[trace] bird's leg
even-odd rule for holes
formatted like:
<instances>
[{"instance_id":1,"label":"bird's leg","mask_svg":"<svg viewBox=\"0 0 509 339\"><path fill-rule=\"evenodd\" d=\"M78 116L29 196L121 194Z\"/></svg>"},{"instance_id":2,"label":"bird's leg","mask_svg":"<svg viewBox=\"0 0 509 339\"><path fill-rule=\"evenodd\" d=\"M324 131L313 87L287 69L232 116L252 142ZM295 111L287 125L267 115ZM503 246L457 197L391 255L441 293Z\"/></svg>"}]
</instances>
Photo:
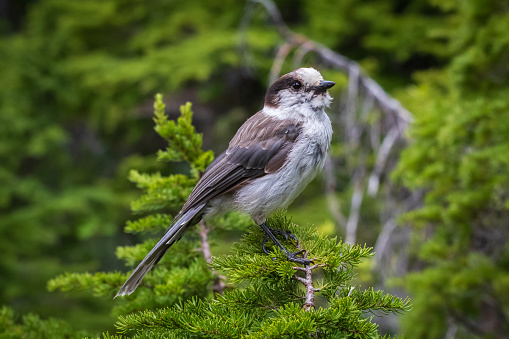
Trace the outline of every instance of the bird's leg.
<instances>
[{"instance_id":1,"label":"bird's leg","mask_svg":"<svg viewBox=\"0 0 509 339\"><path fill-rule=\"evenodd\" d=\"M287 241L289 237L296 242L296 246L298 246L298 239L289 231L285 231L271 228L265 225L267 228L272 234L276 234L284 237L286 241ZM266 248L265 245L268 241L269 237L267 233L266 232L263 240L262 243L262 250L263 250L265 254L269 254L269 252Z\"/></svg>"},{"instance_id":2,"label":"bird's leg","mask_svg":"<svg viewBox=\"0 0 509 339\"><path fill-rule=\"evenodd\" d=\"M278 241L276 237L273 233L274 230L271 230L264 222L259 225L263 230L266 234L262 244L262 247L265 253L268 251L265 248L265 244L267 240L267 237L271 239L274 243L276 245L283 251L284 251L289 261L301 264L308 265L313 262L312 260L296 257L306 251L304 250L294 252L290 252ZM288 235L286 232L278 230L279 231L275 233L281 234L278 232L285 233L286 238ZM292 239L296 238L292 234Z\"/></svg>"}]
</instances>

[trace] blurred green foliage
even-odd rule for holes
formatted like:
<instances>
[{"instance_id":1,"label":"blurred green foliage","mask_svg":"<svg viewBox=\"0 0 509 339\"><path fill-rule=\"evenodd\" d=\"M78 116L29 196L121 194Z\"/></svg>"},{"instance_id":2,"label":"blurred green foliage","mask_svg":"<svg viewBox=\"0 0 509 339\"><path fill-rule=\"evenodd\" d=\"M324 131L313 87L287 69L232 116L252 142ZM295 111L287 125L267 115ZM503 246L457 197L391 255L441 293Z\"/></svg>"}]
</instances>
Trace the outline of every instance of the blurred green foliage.
<instances>
[{"instance_id":1,"label":"blurred green foliage","mask_svg":"<svg viewBox=\"0 0 509 339\"><path fill-rule=\"evenodd\" d=\"M81 339L90 334L83 331L77 331L71 327L68 323L58 319L51 318L47 320L42 320L39 315L30 313L24 316L19 320L11 308L4 306L0 308L0 338L9 339L25 338L30 339L50 338L55 339Z\"/></svg>"},{"instance_id":2,"label":"blurred green foliage","mask_svg":"<svg viewBox=\"0 0 509 339\"><path fill-rule=\"evenodd\" d=\"M404 332L412 338L441 338L447 333L454 333L454 338L503 338L509 333L509 297L509 227L509 98L507 94L509 82L509 41L506 33L509 26L509 7L501 2L470 1L463 3L448 2L439 4L441 8L448 11L452 23L447 46L454 56L442 71L427 71L416 75L417 85L404 96L407 107L417 115L410 133L412 144L403 152L395 177L401 178L404 184L413 189L424 189L426 194L422 208L405 215L402 220L414 226L413 243L414 254L420 269L404 278L404 284L412 294L416 307L404 320Z\"/></svg>"},{"instance_id":3,"label":"blurred green foliage","mask_svg":"<svg viewBox=\"0 0 509 339\"><path fill-rule=\"evenodd\" d=\"M247 35L247 48L239 48L239 26L244 10L244 2L195 0L179 1L90 0L84 1L43 0L8 2L9 15L0 18L0 277L0 304L9 304L19 313L37 312L45 317L58 314L82 326L98 329L112 322L107 316L110 303L78 296L71 299L45 292L46 280L65 272L108 271L119 267L112 249L138 240L121 234L121 226L129 217L128 205L138 194L125 177L139 184L159 178L142 174L160 171L162 175L190 170L186 165L157 163L153 153L164 146L152 131L151 109L146 109L156 91L170 94L173 118L178 106L191 98L195 104L198 130L206 130L207 137L224 146L245 117L261 107L266 77L279 39L260 7L256 7ZM440 1L436 0L389 0L297 1L276 1L289 27L359 62L385 88L396 95L415 116L415 123L408 135L414 142L402 155L401 164L393 177L412 189L425 189L424 207L405 216L402 222L413 225L412 260L414 272L404 281L416 306L405 318L403 331L413 338L435 338L456 329L456 338L495 336L507 332L509 279L507 219L508 199L508 124L509 6L505 0ZM323 198L315 185L297 201L300 223L330 223L328 217L311 218ZM359 240L372 245L378 226L373 202L363 204ZM126 224L133 233L151 225L154 230L167 222L170 215L156 214ZM351 190L341 179L344 173L339 171L338 190L346 206ZM186 187L179 199L184 199L194 180L182 175L175 183ZM118 249L122 258L140 258L150 245L140 245L136 256ZM96 292L111 291L122 279L120 273ZM139 198L132 207L141 211L154 202ZM308 54L303 61L333 75ZM176 208L177 201L159 200L160 206ZM68 273L69 281L79 285L79 277ZM191 251L183 238L181 252ZM294 67L289 61L283 66L284 72ZM215 133L211 121L220 121ZM311 213L302 212L310 205Z\"/></svg>"}]
</instances>

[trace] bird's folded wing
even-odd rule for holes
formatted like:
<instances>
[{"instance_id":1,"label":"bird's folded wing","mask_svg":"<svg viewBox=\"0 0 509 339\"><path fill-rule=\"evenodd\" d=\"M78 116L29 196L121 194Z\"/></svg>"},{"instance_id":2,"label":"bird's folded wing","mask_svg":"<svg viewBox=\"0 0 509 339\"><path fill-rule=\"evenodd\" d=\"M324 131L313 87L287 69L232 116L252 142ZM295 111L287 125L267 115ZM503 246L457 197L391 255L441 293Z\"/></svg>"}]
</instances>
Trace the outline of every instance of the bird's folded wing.
<instances>
[{"instance_id":1,"label":"bird's folded wing","mask_svg":"<svg viewBox=\"0 0 509 339\"><path fill-rule=\"evenodd\" d=\"M301 130L300 124L286 120L280 120L259 112L244 123L231 141L228 149L216 158L205 171L202 177L195 187L179 215L183 214L188 209L205 202L226 192L231 192L241 187L250 180L276 171L283 166Z\"/></svg>"}]
</instances>

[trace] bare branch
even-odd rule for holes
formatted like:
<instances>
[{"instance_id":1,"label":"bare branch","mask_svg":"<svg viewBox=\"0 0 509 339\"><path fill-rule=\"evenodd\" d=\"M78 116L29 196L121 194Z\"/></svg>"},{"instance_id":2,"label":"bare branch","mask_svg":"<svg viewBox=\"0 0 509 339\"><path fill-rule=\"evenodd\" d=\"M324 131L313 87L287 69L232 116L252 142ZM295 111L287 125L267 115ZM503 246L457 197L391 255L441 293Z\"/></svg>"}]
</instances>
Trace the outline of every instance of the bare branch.
<instances>
[{"instance_id":1,"label":"bare branch","mask_svg":"<svg viewBox=\"0 0 509 339\"><path fill-rule=\"evenodd\" d=\"M258 3L264 6L281 37L290 45L294 47L298 47L305 44L306 54L309 50L315 52L323 61L345 73L358 82L357 86L366 95L375 98L375 104L379 106L382 111L389 114L394 114L397 118L397 123L401 131L405 130L412 119L411 115L400 103L385 92L378 83L368 76L363 73L358 63L338 53L331 50L325 46L309 39L290 30L283 20L279 10L273 1L269 0L251 0L252 3Z\"/></svg>"},{"instance_id":2,"label":"bare branch","mask_svg":"<svg viewBox=\"0 0 509 339\"><path fill-rule=\"evenodd\" d=\"M306 289L306 293L305 302L302 309L309 311L311 308L315 309L315 290L312 279L312 270L320 266L316 265L310 266L305 264L304 267L295 267L293 268L300 271L304 271L305 277L303 278L296 275L296 274L291 277L300 282L304 285ZM304 252L303 257L305 259L307 259L308 252Z\"/></svg>"},{"instance_id":3,"label":"bare branch","mask_svg":"<svg viewBox=\"0 0 509 339\"><path fill-rule=\"evenodd\" d=\"M283 41L272 66L271 74L273 78L277 77L276 71L280 71L286 59L293 58L292 62L295 68L300 67L306 55L310 53L320 62L347 75L349 79L348 87L339 101L339 114L331 116L332 122L341 122L344 149L346 154L342 161L350 176L349 183L341 186L349 186L353 188L348 219L341 213L340 204L335 195L336 187L335 174L329 158L325 167L326 197L329 209L336 223L345 228L346 241L350 243L355 242L360 215L360 211L365 191L372 196L379 195L384 204L380 211L380 223L383 227L377 242L377 256L390 259L379 260L379 270L390 271L386 266L406 270L407 264L388 258L401 253L399 260L406 260L408 229L404 227L396 227L394 222L399 214L411 209L423 198L417 193L401 189L393 190L390 181L382 181L397 163L397 152L405 143L405 133L412 118L411 114L396 100L383 90L377 82L364 73L358 63L323 45L291 30L283 20L281 13L273 0L249 0L246 4L246 9L241 27L246 31L254 9L260 5L266 13ZM369 164L369 159L376 159L373 165Z\"/></svg>"},{"instance_id":4,"label":"bare branch","mask_svg":"<svg viewBox=\"0 0 509 339\"><path fill-rule=\"evenodd\" d=\"M279 33L285 40L293 42L295 35L287 26L282 18L281 14L279 10L273 1L267 0L251 0L252 3L258 3L263 5L269 14Z\"/></svg>"},{"instance_id":5,"label":"bare branch","mask_svg":"<svg viewBox=\"0 0 509 339\"><path fill-rule=\"evenodd\" d=\"M201 220L199 223L200 229L199 233L201 238L201 247L202 253L205 259L209 264L212 263L212 257L208 240L208 234L210 230L207 226L204 220Z\"/></svg>"},{"instance_id":6,"label":"bare branch","mask_svg":"<svg viewBox=\"0 0 509 339\"><path fill-rule=\"evenodd\" d=\"M399 138L400 134L400 130L396 127L391 128L385 137L378 151L377 157L376 161L375 166L370 176L368 186L368 193L372 196L376 195L378 188L381 175L386 163L388 157L393 146Z\"/></svg>"},{"instance_id":7,"label":"bare branch","mask_svg":"<svg viewBox=\"0 0 509 339\"><path fill-rule=\"evenodd\" d=\"M376 262L379 263L382 259L390 240L392 233L397 226L394 218L390 218L384 225L381 232L378 237L376 243L374 247L375 257Z\"/></svg>"},{"instance_id":8,"label":"bare branch","mask_svg":"<svg viewBox=\"0 0 509 339\"><path fill-rule=\"evenodd\" d=\"M212 257L210 249L210 245L208 241L208 234L210 230L203 219L199 223L200 228L199 232L201 239L201 250L203 255L205 259L209 264L212 263ZM224 291L226 277L218 274L217 270L212 270L214 275L217 275L213 286L212 287L213 292L218 293L222 295Z\"/></svg>"},{"instance_id":9,"label":"bare branch","mask_svg":"<svg viewBox=\"0 0 509 339\"><path fill-rule=\"evenodd\" d=\"M347 224L346 237L346 243L354 244L356 240L356 234L358 225L360 210L363 198L363 193L364 189L360 182L356 182L355 184L353 196L351 201L351 205L350 212Z\"/></svg>"},{"instance_id":10,"label":"bare branch","mask_svg":"<svg viewBox=\"0 0 509 339\"><path fill-rule=\"evenodd\" d=\"M346 227L347 220L340 210L340 205L338 200L335 194L336 184L336 180L335 176L333 172L334 167L333 167L331 158L328 155L325 162L324 171L326 196L329 210L336 224L342 228Z\"/></svg>"},{"instance_id":11,"label":"bare branch","mask_svg":"<svg viewBox=\"0 0 509 339\"><path fill-rule=\"evenodd\" d=\"M305 42L298 46L298 47L294 54L293 62L294 68L300 67L302 63L302 61L306 54L310 52L312 47L312 43Z\"/></svg>"}]
</instances>

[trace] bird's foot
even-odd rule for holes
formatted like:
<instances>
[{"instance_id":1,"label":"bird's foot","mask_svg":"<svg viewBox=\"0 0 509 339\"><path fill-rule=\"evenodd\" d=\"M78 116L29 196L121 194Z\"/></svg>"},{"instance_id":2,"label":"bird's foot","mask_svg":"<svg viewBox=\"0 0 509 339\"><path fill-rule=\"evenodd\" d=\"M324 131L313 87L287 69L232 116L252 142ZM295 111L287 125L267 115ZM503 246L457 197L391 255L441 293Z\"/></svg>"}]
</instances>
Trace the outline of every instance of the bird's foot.
<instances>
[{"instance_id":1,"label":"bird's foot","mask_svg":"<svg viewBox=\"0 0 509 339\"><path fill-rule=\"evenodd\" d=\"M283 236L287 240L291 239L296 242L295 246L300 249L301 247L299 246L298 239L290 232L276 229L272 229L268 227L265 223L261 223L260 226L265 232L265 236L262 242L262 249L265 254L269 254L269 252L266 248L265 245L269 239L273 241L275 245L281 249L286 255L288 260L295 263L306 265L313 263L313 260L307 259L305 250L300 250L296 252L291 252L286 249L278 240L275 235L276 234ZM302 258L297 256L304 254ZM273 260L277 260L274 257Z\"/></svg>"},{"instance_id":2,"label":"bird's foot","mask_svg":"<svg viewBox=\"0 0 509 339\"><path fill-rule=\"evenodd\" d=\"M295 242L295 246L298 246L299 244L297 237L290 232L292 231L286 230L275 229L269 228L270 231L274 234L280 235L280 236L284 237L285 241L287 241L290 239L294 241Z\"/></svg>"},{"instance_id":3,"label":"bird's foot","mask_svg":"<svg viewBox=\"0 0 509 339\"><path fill-rule=\"evenodd\" d=\"M306 252L305 250L301 250L296 252L290 252L286 250L284 250L288 260L295 263L306 265L313 263L313 260L308 259L299 257L298 256ZM268 240L268 236L266 235L263 240L262 245L262 250L263 250L265 254L269 254L269 252L266 248L265 245ZM274 261L278 258L273 258Z\"/></svg>"},{"instance_id":4,"label":"bird's foot","mask_svg":"<svg viewBox=\"0 0 509 339\"><path fill-rule=\"evenodd\" d=\"M310 259L298 257L297 256L302 254L306 252L305 250L299 250L301 251L293 252L286 252L287 258L290 262L298 263L299 264L308 265L314 262L312 259Z\"/></svg>"},{"instance_id":5,"label":"bird's foot","mask_svg":"<svg viewBox=\"0 0 509 339\"><path fill-rule=\"evenodd\" d=\"M297 247L299 246L299 242L296 236L291 233L290 231L277 229L268 228L270 232L281 236L284 237L285 241L288 241L290 239L294 241L295 241L295 246ZM265 236L262 242L262 249L265 254L269 254L268 250L266 249L265 245L269 238L267 234L265 234ZM291 252L286 252L289 253Z\"/></svg>"}]
</instances>

